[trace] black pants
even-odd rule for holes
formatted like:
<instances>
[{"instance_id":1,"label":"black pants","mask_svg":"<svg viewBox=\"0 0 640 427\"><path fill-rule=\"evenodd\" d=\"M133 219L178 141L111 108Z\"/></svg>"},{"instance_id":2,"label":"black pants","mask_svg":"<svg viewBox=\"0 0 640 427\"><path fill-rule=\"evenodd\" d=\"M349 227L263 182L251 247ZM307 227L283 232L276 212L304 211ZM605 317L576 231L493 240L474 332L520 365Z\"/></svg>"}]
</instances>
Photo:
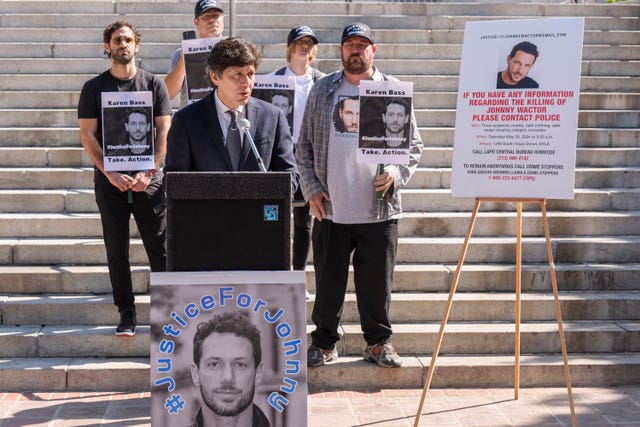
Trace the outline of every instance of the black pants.
<instances>
[{"instance_id":1,"label":"black pants","mask_svg":"<svg viewBox=\"0 0 640 427\"><path fill-rule=\"evenodd\" d=\"M101 218L110 279L113 291L114 304L121 310L134 306L134 299L129 257L129 222L131 214L133 214L149 260L152 271L166 271L166 255L165 242L166 234L165 211L165 198L161 179L155 178L145 192L132 192L132 203L128 203L128 192L122 192L112 185L102 173L95 171L95 195Z\"/></svg>"},{"instance_id":2,"label":"black pants","mask_svg":"<svg viewBox=\"0 0 640 427\"><path fill-rule=\"evenodd\" d=\"M305 270L310 247L311 237L311 217L309 213L310 209L308 204L303 206L293 208L293 221L294 225L293 230L293 247L292 262L294 270Z\"/></svg>"},{"instance_id":3,"label":"black pants","mask_svg":"<svg viewBox=\"0 0 640 427\"><path fill-rule=\"evenodd\" d=\"M346 291L350 257L353 252L354 282L361 325L365 341L370 345L388 341L392 334L389 318L389 309L397 250L398 230L397 220L366 224L337 224L327 219L320 221L314 219L313 230L313 245L316 282L316 293L312 316L316 329L311 333L313 345L322 348L330 348L339 340L338 329Z\"/></svg>"}]
</instances>

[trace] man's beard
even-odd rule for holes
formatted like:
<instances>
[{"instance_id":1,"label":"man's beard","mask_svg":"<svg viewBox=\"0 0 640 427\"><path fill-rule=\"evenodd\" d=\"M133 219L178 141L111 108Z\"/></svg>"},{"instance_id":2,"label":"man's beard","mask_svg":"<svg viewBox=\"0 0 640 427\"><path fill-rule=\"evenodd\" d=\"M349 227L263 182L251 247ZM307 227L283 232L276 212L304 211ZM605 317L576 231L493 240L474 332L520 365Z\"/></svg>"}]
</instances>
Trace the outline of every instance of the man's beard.
<instances>
[{"instance_id":1,"label":"man's beard","mask_svg":"<svg viewBox=\"0 0 640 427\"><path fill-rule=\"evenodd\" d=\"M361 74L365 72L371 68L372 64L372 59L365 59L359 55L355 54L350 57L342 59L342 64L344 68L348 73L353 74Z\"/></svg>"},{"instance_id":2,"label":"man's beard","mask_svg":"<svg viewBox=\"0 0 640 427\"><path fill-rule=\"evenodd\" d=\"M241 398L234 407L228 407L223 405L219 405L215 400L213 394L203 388L203 384L200 384L200 391L205 404L216 414L220 416L235 416L239 414L252 404L256 385L252 384L248 392L241 395ZM224 385L213 391L235 391L236 389L231 386L224 386Z\"/></svg>"},{"instance_id":3,"label":"man's beard","mask_svg":"<svg viewBox=\"0 0 640 427\"><path fill-rule=\"evenodd\" d=\"M128 52L120 52L116 51L112 51L109 55L111 59L112 59L116 62L122 65L126 65L130 63L134 59L134 55Z\"/></svg>"}]
</instances>

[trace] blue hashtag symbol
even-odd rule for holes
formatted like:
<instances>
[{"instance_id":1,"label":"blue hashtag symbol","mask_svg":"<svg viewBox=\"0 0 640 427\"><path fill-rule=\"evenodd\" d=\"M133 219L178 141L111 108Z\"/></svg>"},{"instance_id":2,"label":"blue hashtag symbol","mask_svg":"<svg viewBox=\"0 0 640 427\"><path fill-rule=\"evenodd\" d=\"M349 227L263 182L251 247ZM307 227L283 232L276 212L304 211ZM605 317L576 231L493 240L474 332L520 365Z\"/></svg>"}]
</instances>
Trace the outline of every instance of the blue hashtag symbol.
<instances>
[{"instance_id":1,"label":"blue hashtag symbol","mask_svg":"<svg viewBox=\"0 0 640 427\"><path fill-rule=\"evenodd\" d=\"M170 414L175 414L179 412L184 408L185 402L182 398L180 394L174 394L166 400L164 406Z\"/></svg>"}]
</instances>

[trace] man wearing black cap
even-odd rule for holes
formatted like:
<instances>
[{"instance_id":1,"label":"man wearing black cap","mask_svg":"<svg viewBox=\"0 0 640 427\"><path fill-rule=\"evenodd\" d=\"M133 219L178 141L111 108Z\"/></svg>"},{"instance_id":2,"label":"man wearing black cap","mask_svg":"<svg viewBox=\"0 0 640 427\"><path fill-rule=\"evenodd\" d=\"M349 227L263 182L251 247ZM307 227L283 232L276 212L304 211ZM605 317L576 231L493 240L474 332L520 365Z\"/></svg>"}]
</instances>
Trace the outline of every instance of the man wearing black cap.
<instances>
[{"instance_id":1,"label":"man wearing black cap","mask_svg":"<svg viewBox=\"0 0 640 427\"><path fill-rule=\"evenodd\" d=\"M309 92L317 80L326 74L311 66L317 57L318 47L318 40L310 27L303 25L291 29L287 38L287 49L286 54L287 66L275 71L273 75L295 76L296 80L292 138L294 143L294 150L298 137ZM307 262L311 238L311 219L308 203L301 206L296 206L293 210L294 227L293 232L293 270L304 270ZM294 197L295 201L303 201L303 196L299 188ZM311 298L307 290L307 299Z\"/></svg>"},{"instance_id":2,"label":"man wearing black cap","mask_svg":"<svg viewBox=\"0 0 640 427\"><path fill-rule=\"evenodd\" d=\"M198 33L198 38L212 38L221 37L224 27L224 11L220 8L215 0L199 0L195 6L194 17L193 21ZM175 98L178 93L182 91L182 104L185 105L188 99L186 90L185 79L185 65L181 47L172 53L170 68L165 80L166 85L171 99Z\"/></svg>"},{"instance_id":3,"label":"man wearing black cap","mask_svg":"<svg viewBox=\"0 0 640 427\"><path fill-rule=\"evenodd\" d=\"M356 158L358 143L357 133L339 131L333 124L333 113L340 100L358 95L360 81L365 80L383 81L395 79L380 72L373 64L376 48L369 26L354 22L343 29L340 50L343 68L319 80L310 92L297 145L296 156L301 177L302 191L315 217L313 228L313 248L316 283L316 295L312 315L316 328L311 334L312 343L308 351L308 366L320 366L337 358L338 328L346 290L350 258L353 252L354 280L361 325L366 343L363 358L384 367L400 367L401 360L391 343L392 330L389 319L389 309L398 238L398 218L401 213L399 188L407 183L416 169L422 150L422 143L413 112L411 112L412 139L410 143L410 165L386 165L382 174L376 175L376 164L357 163ZM382 192L382 200L377 199L376 192Z\"/></svg>"}]
</instances>

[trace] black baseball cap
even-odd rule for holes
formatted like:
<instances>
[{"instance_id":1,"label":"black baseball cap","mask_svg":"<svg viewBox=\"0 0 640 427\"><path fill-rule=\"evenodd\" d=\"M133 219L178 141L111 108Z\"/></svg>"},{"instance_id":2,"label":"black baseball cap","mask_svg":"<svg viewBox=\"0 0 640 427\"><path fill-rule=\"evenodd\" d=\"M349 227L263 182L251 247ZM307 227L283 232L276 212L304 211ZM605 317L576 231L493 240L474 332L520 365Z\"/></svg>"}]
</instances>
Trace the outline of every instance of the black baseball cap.
<instances>
[{"instance_id":1,"label":"black baseball cap","mask_svg":"<svg viewBox=\"0 0 640 427\"><path fill-rule=\"evenodd\" d=\"M315 36L313 31L310 27L302 25L304 26L298 26L292 29L289 33L287 39L287 45L289 46L294 42L306 36L312 39L314 44L318 44L318 40Z\"/></svg>"},{"instance_id":2,"label":"black baseball cap","mask_svg":"<svg viewBox=\"0 0 640 427\"><path fill-rule=\"evenodd\" d=\"M216 1L214 0L200 0L196 3L195 10L195 18L197 18L205 12L210 9L215 9L223 13L225 12L218 6Z\"/></svg>"},{"instance_id":3,"label":"black baseball cap","mask_svg":"<svg viewBox=\"0 0 640 427\"><path fill-rule=\"evenodd\" d=\"M371 42L371 44L375 44L373 39L371 35L371 31L369 27L365 24L361 23L353 23L344 28L342 35L341 44L350 38L355 37L361 37L365 38Z\"/></svg>"}]
</instances>

